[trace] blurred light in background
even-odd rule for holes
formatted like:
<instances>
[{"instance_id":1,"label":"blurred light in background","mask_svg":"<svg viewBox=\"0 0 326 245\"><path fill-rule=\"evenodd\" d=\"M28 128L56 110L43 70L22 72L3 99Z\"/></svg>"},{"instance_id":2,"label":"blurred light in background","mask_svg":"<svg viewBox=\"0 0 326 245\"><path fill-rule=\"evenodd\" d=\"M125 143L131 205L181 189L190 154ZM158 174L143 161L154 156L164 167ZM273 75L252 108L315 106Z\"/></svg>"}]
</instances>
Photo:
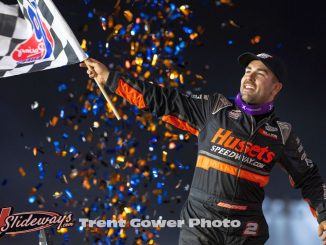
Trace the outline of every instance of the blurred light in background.
<instances>
[{"instance_id":1,"label":"blurred light in background","mask_svg":"<svg viewBox=\"0 0 326 245\"><path fill-rule=\"evenodd\" d=\"M293 200L271 199L266 197L263 204L263 208L266 220L269 226L269 231L270 237L265 245L318 245L322 244L322 243L317 234L318 224L317 220L315 219L310 211L308 204L302 200Z\"/></svg>"}]
</instances>

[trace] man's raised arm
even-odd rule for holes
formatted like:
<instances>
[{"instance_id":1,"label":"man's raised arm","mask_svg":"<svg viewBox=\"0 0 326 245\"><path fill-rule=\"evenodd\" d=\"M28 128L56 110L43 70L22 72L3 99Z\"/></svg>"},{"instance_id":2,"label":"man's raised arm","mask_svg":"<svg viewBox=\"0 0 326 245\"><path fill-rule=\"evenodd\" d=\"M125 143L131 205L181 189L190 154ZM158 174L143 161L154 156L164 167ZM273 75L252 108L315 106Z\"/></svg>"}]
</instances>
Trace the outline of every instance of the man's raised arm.
<instances>
[{"instance_id":1,"label":"man's raised arm","mask_svg":"<svg viewBox=\"0 0 326 245\"><path fill-rule=\"evenodd\" d=\"M218 96L200 95L187 96L181 93L175 88L165 88L149 82L135 79L131 79L116 71L110 72L104 64L94 59L89 59L84 62L92 69L88 69L87 72L90 78L95 78L104 86L109 88L113 92L122 97L130 103L142 110L154 113L164 121L169 123L181 129L189 132L194 135L198 136L199 132L205 125L207 119L211 114L214 102ZM85 67L87 66L81 62L81 67Z\"/></svg>"}]
</instances>

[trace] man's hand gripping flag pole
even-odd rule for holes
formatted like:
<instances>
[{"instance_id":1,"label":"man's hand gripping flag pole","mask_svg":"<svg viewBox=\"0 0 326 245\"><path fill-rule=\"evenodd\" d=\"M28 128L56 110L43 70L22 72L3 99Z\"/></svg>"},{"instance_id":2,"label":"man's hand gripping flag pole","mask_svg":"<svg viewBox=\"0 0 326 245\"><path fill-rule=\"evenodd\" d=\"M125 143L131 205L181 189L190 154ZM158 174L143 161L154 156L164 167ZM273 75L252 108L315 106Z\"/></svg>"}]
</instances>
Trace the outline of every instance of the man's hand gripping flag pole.
<instances>
[{"instance_id":1,"label":"man's hand gripping flag pole","mask_svg":"<svg viewBox=\"0 0 326 245\"><path fill-rule=\"evenodd\" d=\"M118 120L122 119L121 118L118 112L113 104L110 99L108 95L102 85L98 80L96 77L97 76L96 72L88 63L84 61L85 66L86 64L87 69L95 73L93 78L98 86L100 90L107 102L109 106L112 110L114 114L117 119Z\"/></svg>"}]
</instances>

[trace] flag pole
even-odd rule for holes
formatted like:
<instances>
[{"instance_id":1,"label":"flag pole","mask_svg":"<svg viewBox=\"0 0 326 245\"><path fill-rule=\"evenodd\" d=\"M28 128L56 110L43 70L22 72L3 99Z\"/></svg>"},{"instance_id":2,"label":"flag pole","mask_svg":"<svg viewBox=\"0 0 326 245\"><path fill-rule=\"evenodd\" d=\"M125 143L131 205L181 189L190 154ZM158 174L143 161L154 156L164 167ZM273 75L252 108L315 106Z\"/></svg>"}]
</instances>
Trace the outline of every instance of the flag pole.
<instances>
[{"instance_id":1,"label":"flag pole","mask_svg":"<svg viewBox=\"0 0 326 245\"><path fill-rule=\"evenodd\" d=\"M94 78L95 81L104 97L109 105L109 106L112 110L114 114L117 119L117 120L121 120L121 118L118 112L113 104L110 99L108 95L101 84L100 84L96 78ZM94 70L85 62L84 62L89 70Z\"/></svg>"}]
</instances>

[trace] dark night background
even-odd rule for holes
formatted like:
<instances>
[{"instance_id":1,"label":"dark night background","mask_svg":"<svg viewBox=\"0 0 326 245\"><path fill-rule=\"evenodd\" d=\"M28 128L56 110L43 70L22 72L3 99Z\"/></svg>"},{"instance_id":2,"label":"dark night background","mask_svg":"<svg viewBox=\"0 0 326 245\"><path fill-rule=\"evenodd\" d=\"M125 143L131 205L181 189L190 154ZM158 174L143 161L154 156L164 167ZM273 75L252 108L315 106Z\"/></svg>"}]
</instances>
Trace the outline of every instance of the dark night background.
<instances>
[{"instance_id":1,"label":"dark night background","mask_svg":"<svg viewBox=\"0 0 326 245\"><path fill-rule=\"evenodd\" d=\"M257 0L235 1L233 7L225 6L215 7L215 1L174 1L178 5L185 3L189 4L194 13L193 22L203 25L205 31L201 38L203 46L191 46L185 50L185 56L192 71L203 73L207 82L203 87L202 93L217 91L229 96L236 95L243 70L237 63L237 56L247 50L255 53L272 52L283 58L287 65L289 77L276 103L277 114L285 121L290 122L301 139L311 159L318 164L322 177L326 180L326 168L324 156L326 134L325 125L325 109L326 102L324 89L326 64L325 60L326 48L326 16L322 7L322 1L305 1ZM33 146L46 139L47 131L37 113L31 110L30 105L34 100L45 106L48 114L57 110L58 100L56 91L58 83L75 79L72 83L77 92L86 86L87 76L77 65L52 70L1 79L0 109L1 113L1 144L0 183L7 179L6 185L0 186L0 207L12 206L18 211L37 210L36 206L30 205L27 201L29 189L37 182L37 162L30 151L24 150L25 146ZM80 41L84 37L80 27L87 21L88 6L81 0L70 1L54 0L54 2ZM266 189L266 195L271 198L280 198L286 200L301 198L300 191L291 189L286 175L276 166ZM177 153L175 157L189 163L193 166L196 158L195 137ZM36 233L17 235L13 238L6 236L0 240L0 244L37 244ZM157 242L161 244L177 244L178 229L163 229ZM172 208L162 208L162 216L178 219L182 203ZM110 13L115 1L94 1L94 5ZM55 184L48 181L41 191L52 193L56 190ZM232 19L242 28L229 27L221 29L221 24ZM44 209L63 212L70 208L62 205L55 208L48 203ZM250 39L257 35L262 36L261 42L255 45L251 44ZM28 175L23 179L18 172L18 168L23 165ZM100 27L91 31L101 39L102 35ZM184 183L191 183L191 176L182 176ZM50 154L41 157L51 163L52 158ZM233 40L233 45L228 45L228 40ZM205 65L210 65L208 70L203 69ZM96 56L105 63L109 61ZM2 1L6 3L13 3L16 1ZM81 188L76 183L75 188ZM174 213L168 212L174 208Z\"/></svg>"}]
</instances>

